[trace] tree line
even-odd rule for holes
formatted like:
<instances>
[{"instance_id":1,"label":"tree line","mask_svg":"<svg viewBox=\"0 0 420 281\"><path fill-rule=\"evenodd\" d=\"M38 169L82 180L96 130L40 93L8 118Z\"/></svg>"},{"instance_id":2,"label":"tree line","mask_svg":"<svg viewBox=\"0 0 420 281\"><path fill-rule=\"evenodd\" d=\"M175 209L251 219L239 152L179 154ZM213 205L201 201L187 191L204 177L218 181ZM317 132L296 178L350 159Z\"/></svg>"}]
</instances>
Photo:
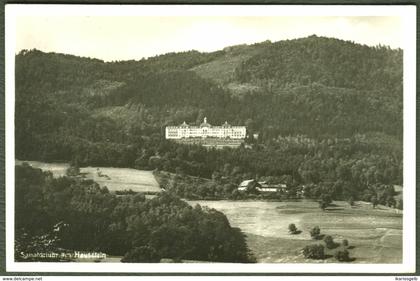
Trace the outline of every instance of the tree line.
<instances>
[{"instance_id":1,"label":"tree line","mask_svg":"<svg viewBox=\"0 0 420 281\"><path fill-rule=\"evenodd\" d=\"M51 173L25 165L16 166L15 207L15 260L20 261L31 261L40 259L25 259L25 254L39 252L88 251L103 252L109 255L123 256L122 262L159 262L161 258L170 258L178 261L184 259L191 260L229 262L251 262L255 261L245 242L245 238L240 229L231 227L225 215L220 212L197 205L193 207L169 193L163 193L152 199L146 199L142 194L119 196L111 193L105 188L100 188L98 184L90 180L85 180L74 177L53 178Z\"/></svg>"},{"instance_id":2,"label":"tree line","mask_svg":"<svg viewBox=\"0 0 420 281\"><path fill-rule=\"evenodd\" d=\"M197 75L191 68L222 58L225 51L210 53L189 52L169 54L139 61L111 62L32 50L19 53L16 57L16 109L15 124L16 155L18 159L73 162L79 165L130 167L141 169L158 170L212 179L218 184L237 185L242 179L271 177L274 182L286 177L290 187L305 185L308 196L316 198L327 190L333 199L354 200L376 196L379 201L393 203L377 192L393 184L402 184L402 117L401 50L392 50L386 47L369 47L330 38L311 37L253 46L253 53L245 46L236 51L248 58L237 67L234 82L257 84L258 88L239 96L233 96L225 86ZM235 125L246 125L248 133L245 145L237 149L209 149L170 142L164 139L165 126L183 123L199 124L205 115L212 124L220 124L226 121ZM224 192L209 191L207 196L231 193L231 186Z\"/></svg>"}]
</instances>

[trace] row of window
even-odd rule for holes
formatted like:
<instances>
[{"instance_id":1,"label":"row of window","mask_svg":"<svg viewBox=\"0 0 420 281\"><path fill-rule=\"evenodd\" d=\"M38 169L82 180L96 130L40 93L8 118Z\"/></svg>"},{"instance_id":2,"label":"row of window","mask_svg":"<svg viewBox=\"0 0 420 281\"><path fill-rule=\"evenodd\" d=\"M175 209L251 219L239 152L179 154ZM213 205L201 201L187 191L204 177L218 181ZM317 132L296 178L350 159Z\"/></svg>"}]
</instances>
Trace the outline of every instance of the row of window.
<instances>
[{"instance_id":1,"label":"row of window","mask_svg":"<svg viewBox=\"0 0 420 281\"><path fill-rule=\"evenodd\" d=\"M200 133L204 132L211 133L245 133L245 130L238 131L230 130L223 131L207 130L196 130L198 131L192 130L168 130L168 132L176 132L185 133L189 132L190 133Z\"/></svg>"},{"instance_id":2,"label":"row of window","mask_svg":"<svg viewBox=\"0 0 420 281\"><path fill-rule=\"evenodd\" d=\"M218 127L214 128L195 128L173 127L166 127L166 136L169 138L193 137L212 136L221 138L225 137L240 138L244 138L246 133L246 127L228 128L224 128Z\"/></svg>"},{"instance_id":3,"label":"row of window","mask_svg":"<svg viewBox=\"0 0 420 281\"><path fill-rule=\"evenodd\" d=\"M182 134L182 133L180 134L176 132L169 132L171 133L167 133L167 137L175 137L173 138L180 137L187 137L185 136L192 137L210 136L219 137L232 137L241 138L245 137L245 134L243 133L224 134Z\"/></svg>"},{"instance_id":4,"label":"row of window","mask_svg":"<svg viewBox=\"0 0 420 281\"><path fill-rule=\"evenodd\" d=\"M196 135L204 135L202 134L211 135L245 135L245 132L229 132L225 133L213 132L194 133L190 132L168 132L168 135L176 135L180 134L185 135L185 134Z\"/></svg>"}]
</instances>

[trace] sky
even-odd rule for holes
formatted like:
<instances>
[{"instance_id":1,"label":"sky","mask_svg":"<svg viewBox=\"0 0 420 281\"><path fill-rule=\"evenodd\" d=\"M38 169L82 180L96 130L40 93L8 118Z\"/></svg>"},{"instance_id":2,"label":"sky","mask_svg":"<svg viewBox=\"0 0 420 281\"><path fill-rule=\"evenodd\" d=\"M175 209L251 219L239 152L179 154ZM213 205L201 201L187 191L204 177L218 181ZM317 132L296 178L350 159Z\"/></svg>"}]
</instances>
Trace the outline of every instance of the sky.
<instances>
[{"instance_id":1,"label":"sky","mask_svg":"<svg viewBox=\"0 0 420 281\"><path fill-rule=\"evenodd\" d=\"M16 20L16 53L23 49L31 49L35 48L47 52L55 52L102 59L108 61L140 59L166 53L193 50L208 52L219 50L225 47L240 44L250 44L267 40L276 41L305 37L315 34L319 36L333 37L373 46L380 44L389 46L393 48L402 48L402 23L400 17L384 16L356 16L336 17L314 16L298 17L274 16L171 16L55 16L19 16Z\"/></svg>"}]
</instances>

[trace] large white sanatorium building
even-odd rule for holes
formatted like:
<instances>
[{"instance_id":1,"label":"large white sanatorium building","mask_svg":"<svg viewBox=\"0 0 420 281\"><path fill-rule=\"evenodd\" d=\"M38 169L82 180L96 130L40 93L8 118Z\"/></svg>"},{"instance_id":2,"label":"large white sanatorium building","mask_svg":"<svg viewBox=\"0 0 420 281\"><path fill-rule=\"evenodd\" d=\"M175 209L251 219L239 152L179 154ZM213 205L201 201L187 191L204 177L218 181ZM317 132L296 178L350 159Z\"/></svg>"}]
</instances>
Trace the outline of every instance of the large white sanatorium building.
<instances>
[{"instance_id":1,"label":"large white sanatorium building","mask_svg":"<svg viewBox=\"0 0 420 281\"><path fill-rule=\"evenodd\" d=\"M207 123L207 118L204 118L204 122L199 126L191 126L185 123L185 122L179 126L167 126L165 130L165 135L166 139L172 139L195 138L207 138L207 137L224 139L222 138L231 139L244 139L246 135L246 126L232 126L226 122L220 126L213 126Z\"/></svg>"}]
</instances>

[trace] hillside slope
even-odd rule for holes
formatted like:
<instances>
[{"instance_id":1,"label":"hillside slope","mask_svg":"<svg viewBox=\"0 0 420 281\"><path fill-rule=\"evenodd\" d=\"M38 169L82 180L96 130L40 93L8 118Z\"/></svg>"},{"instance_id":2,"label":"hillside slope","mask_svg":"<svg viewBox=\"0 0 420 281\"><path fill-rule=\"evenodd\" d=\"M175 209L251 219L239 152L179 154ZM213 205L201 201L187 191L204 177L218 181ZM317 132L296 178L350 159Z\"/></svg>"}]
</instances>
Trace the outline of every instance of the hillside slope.
<instances>
[{"instance_id":1,"label":"hillside slope","mask_svg":"<svg viewBox=\"0 0 420 281\"><path fill-rule=\"evenodd\" d=\"M227 120L232 124L246 124L250 133L259 133L261 142L266 142L283 135L305 135L316 138L331 137L350 137L356 134L379 133L402 139L402 51L381 47L370 47L331 38L311 36L299 39L229 47L213 53L202 53L195 51L172 53L138 61L104 62L100 60L53 53L44 53L37 50L23 51L16 56L16 132L17 154L21 159L40 154L36 150L64 139L68 142L78 139L87 144L94 143L128 145L140 138L155 136L162 139L164 126L184 122L199 124L205 115L212 124L219 124ZM75 149L69 146L68 155Z\"/></svg>"}]
</instances>

